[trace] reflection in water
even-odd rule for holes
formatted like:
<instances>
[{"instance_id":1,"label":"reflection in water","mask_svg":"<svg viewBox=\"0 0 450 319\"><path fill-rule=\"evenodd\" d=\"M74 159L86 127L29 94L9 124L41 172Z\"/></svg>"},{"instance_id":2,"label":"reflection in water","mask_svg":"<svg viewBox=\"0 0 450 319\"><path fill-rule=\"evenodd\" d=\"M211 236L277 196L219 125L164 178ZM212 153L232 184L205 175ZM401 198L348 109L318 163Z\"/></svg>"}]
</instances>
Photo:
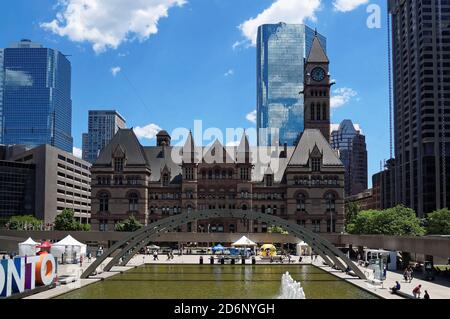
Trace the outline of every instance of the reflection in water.
<instances>
[{"instance_id":1,"label":"reflection in water","mask_svg":"<svg viewBox=\"0 0 450 319\"><path fill-rule=\"evenodd\" d=\"M301 282L305 293L309 299L356 299L375 298L370 294L313 266L271 265L246 266L242 265L213 265L148 265L113 277L104 281L94 284L59 297L69 299L206 299L274 299L280 294L282 276L288 271L295 281Z\"/></svg>"}]
</instances>

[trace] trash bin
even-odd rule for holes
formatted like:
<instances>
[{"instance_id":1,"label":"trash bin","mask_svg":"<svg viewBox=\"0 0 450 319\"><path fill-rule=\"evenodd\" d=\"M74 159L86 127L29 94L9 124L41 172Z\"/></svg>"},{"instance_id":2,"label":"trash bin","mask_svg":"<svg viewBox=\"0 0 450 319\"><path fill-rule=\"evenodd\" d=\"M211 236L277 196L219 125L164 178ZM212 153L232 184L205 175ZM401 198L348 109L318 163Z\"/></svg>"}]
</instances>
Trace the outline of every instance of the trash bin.
<instances>
[{"instance_id":1,"label":"trash bin","mask_svg":"<svg viewBox=\"0 0 450 319\"><path fill-rule=\"evenodd\" d=\"M203 256L200 256L199 261L200 265L203 265Z\"/></svg>"},{"instance_id":2,"label":"trash bin","mask_svg":"<svg viewBox=\"0 0 450 319\"><path fill-rule=\"evenodd\" d=\"M210 258L210 264L213 265L214 263L214 258L212 255Z\"/></svg>"},{"instance_id":3,"label":"trash bin","mask_svg":"<svg viewBox=\"0 0 450 319\"><path fill-rule=\"evenodd\" d=\"M231 260L231 264L234 265L235 265L235 260L233 257Z\"/></svg>"}]
</instances>

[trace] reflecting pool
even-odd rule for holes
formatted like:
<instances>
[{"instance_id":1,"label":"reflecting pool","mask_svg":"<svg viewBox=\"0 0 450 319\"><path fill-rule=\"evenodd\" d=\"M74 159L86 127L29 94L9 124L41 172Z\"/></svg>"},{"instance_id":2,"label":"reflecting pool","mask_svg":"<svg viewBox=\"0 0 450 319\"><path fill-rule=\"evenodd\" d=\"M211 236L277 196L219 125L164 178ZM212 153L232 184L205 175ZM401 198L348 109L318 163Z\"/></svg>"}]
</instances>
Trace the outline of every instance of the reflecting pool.
<instances>
[{"instance_id":1,"label":"reflecting pool","mask_svg":"<svg viewBox=\"0 0 450 319\"><path fill-rule=\"evenodd\" d=\"M254 266L208 265L148 265L138 268L58 297L65 299L239 299L268 299L277 298L280 292L282 274L289 272L295 281L300 281L306 295L307 299L376 299L376 297L314 266L302 265L258 265Z\"/></svg>"}]
</instances>

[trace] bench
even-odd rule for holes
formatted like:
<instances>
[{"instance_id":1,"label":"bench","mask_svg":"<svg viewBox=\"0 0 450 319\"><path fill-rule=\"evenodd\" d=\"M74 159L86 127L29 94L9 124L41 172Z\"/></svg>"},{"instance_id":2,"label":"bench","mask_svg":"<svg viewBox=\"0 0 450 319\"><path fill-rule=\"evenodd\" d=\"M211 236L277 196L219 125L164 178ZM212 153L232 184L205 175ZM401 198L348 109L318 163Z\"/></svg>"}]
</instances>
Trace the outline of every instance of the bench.
<instances>
[{"instance_id":1,"label":"bench","mask_svg":"<svg viewBox=\"0 0 450 319\"><path fill-rule=\"evenodd\" d=\"M400 291L402 290L393 291L391 288L391 293L395 295L397 295L403 298L408 299L417 299L414 296L404 292Z\"/></svg>"}]
</instances>

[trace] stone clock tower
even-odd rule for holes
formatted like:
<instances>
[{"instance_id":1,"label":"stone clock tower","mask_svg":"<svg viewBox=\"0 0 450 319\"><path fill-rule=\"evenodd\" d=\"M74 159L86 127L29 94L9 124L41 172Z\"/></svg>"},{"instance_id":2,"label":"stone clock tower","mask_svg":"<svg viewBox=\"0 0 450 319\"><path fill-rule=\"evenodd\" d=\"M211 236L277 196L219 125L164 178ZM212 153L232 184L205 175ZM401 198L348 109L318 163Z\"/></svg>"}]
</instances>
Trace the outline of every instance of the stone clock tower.
<instances>
[{"instance_id":1,"label":"stone clock tower","mask_svg":"<svg viewBox=\"0 0 450 319\"><path fill-rule=\"evenodd\" d=\"M331 83L329 72L329 60L322 46L318 37L316 36L314 40L310 54L305 63L304 90L302 93L304 94L304 113L305 129L316 129L320 130L327 141L330 142L330 96L331 86L335 83Z\"/></svg>"}]
</instances>

